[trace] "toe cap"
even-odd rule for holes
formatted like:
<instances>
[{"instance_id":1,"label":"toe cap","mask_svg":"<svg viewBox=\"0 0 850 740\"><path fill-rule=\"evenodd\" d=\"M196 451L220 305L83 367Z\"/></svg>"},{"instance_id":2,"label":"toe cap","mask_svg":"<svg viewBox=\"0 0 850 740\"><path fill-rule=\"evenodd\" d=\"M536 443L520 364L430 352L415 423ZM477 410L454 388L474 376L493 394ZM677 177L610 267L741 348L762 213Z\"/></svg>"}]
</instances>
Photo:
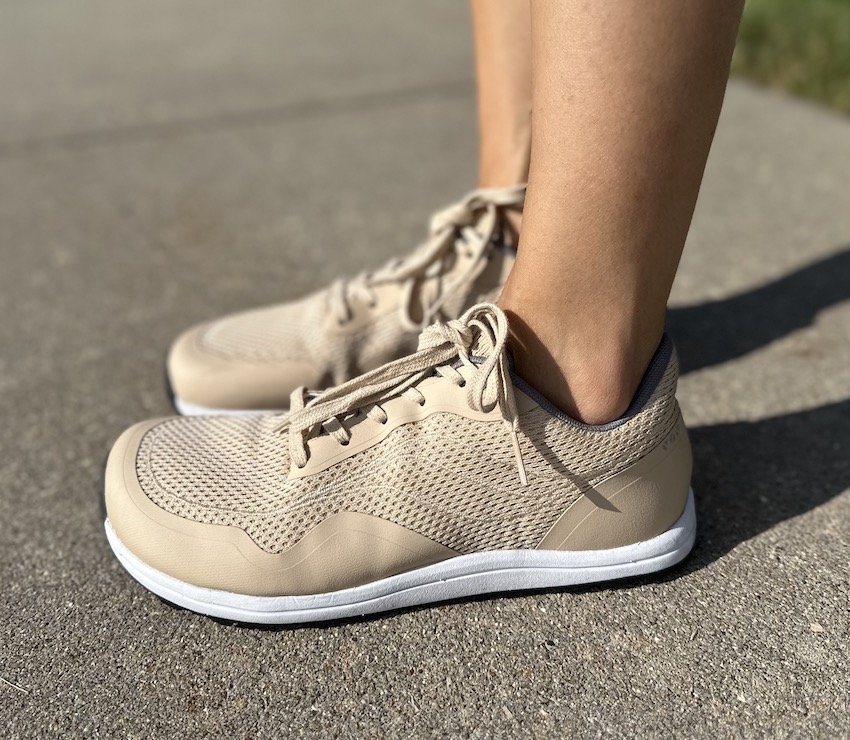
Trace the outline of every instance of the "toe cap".
<instances>
[{"instance_id":1,"label":"toe cap","mask_svg":"<svg viewBox=\"0 0 850 740\"><path fill-rule=\"evenodd\" d=\"M291 391L302 385L314 387L320 384L323 372L308 358L269 361L258 358L243 358L233 355L226 356L205 346L203 338L210 325L204 324L192 328L180 335L171 347L167 361L167 373L176 401L213 412L217 410L273 410L287 408Z\"/></svg>"},{"instance_id":2,"label":"toe cap","mask_svg":"<svg viewBox=\"0 0 850 740\"><path fill-rule=\"evenodd\" d=\"M281 585L268 578L272 556L259 548L244 531L234 527L202 523L181 517L162 509L147 496L138 478L137 461L140 447L145 436L166 419L158 419L137 424L125 431L114 444L107 461L104 479L104 492L108 523L121 545L150 567L173 578L200 587L236 592L261 594L269 590L273 592Z\"/></svg>"},{"instance_id":3,"label":"toe cap","mask_svg":"<svg viewBox=\"0 0 850 740\"><path fill-rule=\"evenodd\" d=\"M191 586L252 596L300 595L322 593L350 587L444 559L457 553L412 531L376 517L354 512L339 512L322 521L292 547L280 553L271 553L261 549L245 531L235 526L205 523L182 517L164 510L146 495L137 475L137 460L143 437L166 420L160 419L138 424L125 431L116 442L108 458L104 480L104 491L111 547L130 573L148 587L160 593L136 573L123 555L128 553L154 571Z\"/></svg>"}]
</instances>

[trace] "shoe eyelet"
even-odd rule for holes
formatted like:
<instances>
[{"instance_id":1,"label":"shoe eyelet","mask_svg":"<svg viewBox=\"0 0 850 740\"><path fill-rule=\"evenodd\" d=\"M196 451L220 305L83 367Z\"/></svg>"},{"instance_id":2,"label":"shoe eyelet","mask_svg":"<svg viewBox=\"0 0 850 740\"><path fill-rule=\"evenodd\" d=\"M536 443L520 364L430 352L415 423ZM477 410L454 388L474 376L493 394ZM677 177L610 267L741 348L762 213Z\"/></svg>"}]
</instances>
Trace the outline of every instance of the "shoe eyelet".
<instances>
[{"instance_id":1,"label":"shoe eyelet","mask_svg":"<svg viewBox=\"0 0 850 740\"><path fill-rule=\"evenodd\" d=\"M464 379L462 379L459 383L458 381L458 386L459 388L463 388L466 387L467 381Z\"/></svg>"},{"instance_id":2,"label":"shoe eyelet","mask_svg":"<svg viewBox=\"0 0 850 740\"><path fill-rule=\"evenodd\" d=\"M418 404L420 407L424 407L426 404L426 399L423 398L422 400L418 402Z\"/></svg>"},{"instance_id":3,"label":"shoe eyelet","mask_svg":"<svg viewBox=\"0 0 850 740\"><path fill-rule=\"evenodd\" d=\"M348 446L349 445L351 440L350 439L345 441L340 441L339 444L344 447Z\"/></svg>"}]
</instances>

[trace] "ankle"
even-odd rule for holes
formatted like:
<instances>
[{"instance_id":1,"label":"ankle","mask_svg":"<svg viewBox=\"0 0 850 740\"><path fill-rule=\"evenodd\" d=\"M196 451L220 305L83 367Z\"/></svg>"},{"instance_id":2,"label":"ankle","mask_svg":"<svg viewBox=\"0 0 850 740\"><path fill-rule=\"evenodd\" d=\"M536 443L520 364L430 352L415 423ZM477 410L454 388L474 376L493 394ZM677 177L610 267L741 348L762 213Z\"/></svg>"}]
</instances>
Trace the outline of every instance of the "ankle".
<instances>
[{"instance_id":1,"label":"ankle","mask_svg":"<svg viewBox=\"0 0 850 740\"><path fill-rule=\"evenodd\" d=\"M510 344L518 374L562 411L581 422L594 425L603 424L619 418L628 409L660 339L622 341L613 331L609 336L600 336L600 332L565 332L561 323L548 321L538 326L531 320L503 305L511 325Z\"/></svg>"},{"instance_id":2,"label":"ankle","mask_svg":"<svg viewBox=\"0 0 850 740\"><path fill-rule=\"evenodd\" d=\"M610 359L599 357L580 363L576 363L560 377L542 376L529 381L559 408L573 418L590 425L605 424L621 417L629 407L640 380L642 373L636 377L629 366L613 352ZM534 374L535 358L531 357L525 371Z\"/></svg>"}]
</instances>

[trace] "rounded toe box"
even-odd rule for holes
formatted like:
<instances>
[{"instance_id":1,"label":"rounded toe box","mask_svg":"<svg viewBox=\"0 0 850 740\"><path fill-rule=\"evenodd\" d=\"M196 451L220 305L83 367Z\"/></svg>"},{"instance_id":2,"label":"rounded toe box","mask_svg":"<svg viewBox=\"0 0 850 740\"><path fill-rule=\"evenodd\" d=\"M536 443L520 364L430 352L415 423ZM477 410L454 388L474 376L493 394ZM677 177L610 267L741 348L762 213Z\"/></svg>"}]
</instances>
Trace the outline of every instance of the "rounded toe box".
<instances>
[{"instance_id":1,"label":"rounded toe box","mask_svg":"<svg viewBox=\"0 0 850 740\"><path fill-rule=\"evenodd\" d=\"M175 404L181 412L208 413L242 411L280 410L288 407L290 393L301 385L315 386L320 383L322 374L311 359L275 358L217 351L205 342L205 337L210 328L210 324L202 324L188 330L178 337L170 349L167 361L167 373Z\"/></svg>"}]
</instances>

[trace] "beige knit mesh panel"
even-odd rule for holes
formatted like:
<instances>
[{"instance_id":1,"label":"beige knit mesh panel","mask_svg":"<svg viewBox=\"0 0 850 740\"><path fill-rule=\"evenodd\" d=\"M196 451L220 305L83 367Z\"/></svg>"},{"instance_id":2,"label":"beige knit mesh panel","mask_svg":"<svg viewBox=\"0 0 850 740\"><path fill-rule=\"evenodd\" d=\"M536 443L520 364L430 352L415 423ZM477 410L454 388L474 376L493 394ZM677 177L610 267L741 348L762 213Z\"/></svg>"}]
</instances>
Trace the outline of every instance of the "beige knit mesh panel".
<instances>
[{"instance_id":1,"label":"beige knit mesh panel","mask_svg":"<svg viewBox=\"0 0 850 740\"><path fill-rule=\"evenodd\" d=\"M285 304L232 315L212 324L202 336L201 341L205 349L225 358L259 362L277 362L289 360L311 360L326 370L333 383L338 383L413 350L416 346L417 333L404 330L395 311L380 317L361 331L348 334L330 335L322 331L327 311L327 293L317 294L293 304Z\"/></svg>"},{"instance_id":2,"label":"beige knit mesh panel","mask_svg":"<svg viewBox=\"0 0 850 740\"><path fill-rule=\"evenodd\" d=\"M331 336L322 331L328 311L328 292L323 290L297 301L238 313L221 319L209 325L200 340L204 349L227 359L261 362L273 362L310 359L327 369L334 382L338 383L412 351L416 348L417 332L404 330L396 309L391 311L357 333ZM462 289L442 307L445 317L455 318L470 306L478 302L495 300L501 291L501 284L493 285L493 274L487 273ZM513 261L513 257L500 255L500 259Z\"/></svg>"},{"instance_id":3,"label":"beige knit mesh panel","mask_svg":"<svg viewBox=\"0 0 850 740\"><path fill-rule=\"evenodd\" d=\"M272 306L239 313L221 319L210 325L201 337L201 345L207 350L223 357L251 361L275 361L291 359L303 359L310 356L308 345L323 320L327 298L325 292L312 294L296 302Z\"/></svg>"},{"instance_id":4,"label":"beige knit mesh panel","mask_svg":"<svg viewBox=\"0 0 850 740\"><path fill-rule=\"evenodd\" d=\"M521 416L520 442L530 485L520 485L510 441L502 422L476 422L445 412L396 429L385 441L309 478L287 481L289 465L286 435L272 433L276 418L177 418L163 422L144 436L136 462L141 488L158 506L182 517L203 522L239 526L264 549L275 554L293 545L311 528L337 511L353 511L374 515L399 524L463 553L494 549L534 547L571 502L589 486L621 470L652 450L670 429L677 415L673 363L643 412L617 428L603 432L567 424L537 407Z\"/></svg>"},{"instance_id":5,"label":"beige knit mesh panel","mask_svg":"<svg viewBox=\"0 0 850 740\"><path fill-rule=\"evenodd\" d=\"M331 338L317 331L313 332L309 345L312 357L316 358L328 372L334 384L338 384L413 351L417 345L418 334L414 331L405 331L400 322L398 312L394 311L378 318L370 325L355 333L335 336Z\"/></svg>"}]
</instances>

